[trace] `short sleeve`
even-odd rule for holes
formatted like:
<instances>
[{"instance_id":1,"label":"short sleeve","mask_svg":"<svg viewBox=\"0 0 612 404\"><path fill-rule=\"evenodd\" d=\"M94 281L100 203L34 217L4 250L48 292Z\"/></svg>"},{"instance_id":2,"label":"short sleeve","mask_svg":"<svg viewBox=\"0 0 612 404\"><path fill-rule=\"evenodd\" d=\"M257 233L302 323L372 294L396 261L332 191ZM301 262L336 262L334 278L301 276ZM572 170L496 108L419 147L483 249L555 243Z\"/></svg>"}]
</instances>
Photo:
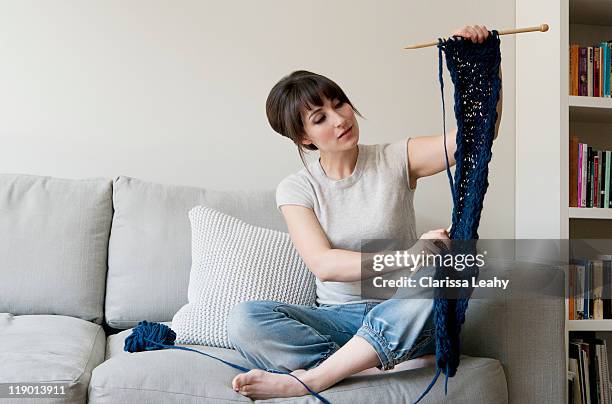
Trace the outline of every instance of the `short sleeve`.
<instances>
[{"instance_id":1,"label":"short sleeve","mask_svg":"<svg viewBox=\"0 0 612 404\"><path fill-rule=\"evenodd\" d=\"M410 177L408 159L408 150L410 138L406 138L401 140L388 144L383 147L383 158L387 164L392 170L400 175L406 185L412 193L416 189L410 188Z\"/></svg>"},{"instance_id":2,"label":"short sleeve","mask_svg":"<svg viewBox=\"0 0 612 404\"><path fill-rule=\"evenodd\" d=\"M295 174L293 174L282 180L277 187L276 192L276 203L279 210L282 205L297 205L306 207L314 210L314 200L315 196L313 193L312 187L305 178L303 178Z\"/></svg>"}]
</instances>

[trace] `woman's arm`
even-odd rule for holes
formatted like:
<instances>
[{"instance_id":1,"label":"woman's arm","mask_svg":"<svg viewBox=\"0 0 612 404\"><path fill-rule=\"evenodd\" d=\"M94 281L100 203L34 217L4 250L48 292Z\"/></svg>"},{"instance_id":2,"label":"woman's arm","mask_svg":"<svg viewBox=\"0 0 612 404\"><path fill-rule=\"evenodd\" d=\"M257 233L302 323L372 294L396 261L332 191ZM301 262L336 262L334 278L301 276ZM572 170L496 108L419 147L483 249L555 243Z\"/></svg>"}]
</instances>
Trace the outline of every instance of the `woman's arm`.
<instances>
[{"instance_id":1,"label":"woman's arm","mask_svg":"<svg viewBox=\"0 0 612 404\"><path fill-rule=\"evenodd\" d=\"M410 188L416 187L416 183L419 178L430 176L446 170L446 160L444 154L444 135L424 136L411 138L409 142L410 144L408 148L409 174L411 181ZM450 167L456 164L454 156L456 149L456 140L457 128L446 135L446 145ZM503 99L503 85L500 89L499 99L496 107L497 115L497 119L495 126L494 140L497 138L502 115ZM502 79L502 70L500 65L499 75Z\"/></svg>"},{"instance_id":2,"label":"woman's arm","mask_svg":"<svg viewBox=\"0 0 612 404\"><path fill-rule=\"evenodd\" d=\"M306 265L315 276L322 281L357 281L361 279L361 253L352 251L332 248L317 218L312 209L296 205L282 205L281 209L294 245Z\"/></svg>"},{"instance_id":3,"label":"woman's arm","mask_svg":"<svg viewBox=\"0 0 612 404\"><path fill-rule=\"evenodd\" d=\"M381 254L394 254L396 251L383 251L376 253L364 253L342 249L336 249L332 248L317 218L312 209L296 205L282 205L281 210L286 221L291 238L294 245L306 265L315 276L322 281L350 282L380 276L381 272L374 271L374 257ZM428 240L448 240L448 233L443 229L426 232L421 236L424 242L416 243L406 251L410 254L419 254L423 249L429 253L439 253L439 249ZM384 273L391 272L407 268L404 266L385 266Z\"/></svg>"}]
</instances>

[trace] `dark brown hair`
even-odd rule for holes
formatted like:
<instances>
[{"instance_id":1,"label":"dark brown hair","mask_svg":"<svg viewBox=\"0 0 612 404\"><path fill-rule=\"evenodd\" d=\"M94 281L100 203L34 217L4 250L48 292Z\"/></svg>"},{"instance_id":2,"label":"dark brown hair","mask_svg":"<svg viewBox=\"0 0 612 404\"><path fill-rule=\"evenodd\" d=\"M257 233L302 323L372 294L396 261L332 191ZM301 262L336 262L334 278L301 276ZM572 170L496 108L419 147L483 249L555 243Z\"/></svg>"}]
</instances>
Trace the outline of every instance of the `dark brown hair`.
<instances>
[{"instance_id":1,"label":"dark brown hair","mask_svg":"<svg viewBox=\"0 0 612 404\"><path fill-rule=\"evenodd\" d=\"M284 77L272 88L266 102L266 112L268 120L273 130L285 137L289 138L297 146L300 157L304 163L304 149L311 150L318 150L314 144L305 145L300 142L305 138L304 125L300 111L304 108L310 111L314 106L319 107L324 105L323 97L332 100L337 100L349 104L358 116L362 116L350 101L342 89L333 81L321 75L300 69Z\"/></svg>"}]
</instances>

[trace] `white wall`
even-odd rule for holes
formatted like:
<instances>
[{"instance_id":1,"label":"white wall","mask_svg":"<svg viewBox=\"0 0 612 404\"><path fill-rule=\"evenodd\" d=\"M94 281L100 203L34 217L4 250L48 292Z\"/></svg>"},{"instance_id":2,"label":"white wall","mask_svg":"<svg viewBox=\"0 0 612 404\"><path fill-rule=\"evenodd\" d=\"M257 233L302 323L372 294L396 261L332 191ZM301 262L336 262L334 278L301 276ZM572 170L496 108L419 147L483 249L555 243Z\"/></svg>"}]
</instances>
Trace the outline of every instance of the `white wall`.
<instances>
[{"instance_id":1,"label":"white wall","mask_svg":"<svg viewBox=\"0 0 612 404\"><path fill-rule=\"evenodd\" d=\"M312 1L75 1L0 1L0 112L0 172L27 173L72 178L127 175L157 182L221 188L273 188L285 176L300 169L300 160L292 143L271 130L265 117L265 100L271 87L283 76L296 69L308 69L328 76L339 84L366 118L360 122L363 143L389 142L403 137L442 134L437 48L402 50L405 45L449 36L457 27L475 23L497 30L515 26L515 1L479 1L431 3L403 1L379 2L356 0ZM494 147L488 190L480 228L480 238L514 237L515 37L502 36L504 110L500 136ZM451 216L451 198L446 172L420 180L415 203L419 232L448 226ZM448 129L454 128L452 84L445 69L445 87Z\"/></svg>"},{"instance_id":2,"label":"white wall","mask_svg":"<svg viewBox=\"0 0 612 404\"><path fill-rule=\"evenodd\" d=\"M516 95L517 136L516 151L519 158L516 167L516 238L550 239L567 238L567 227L568 185L561 174L562 170L568 170L569 163L560 156L568 156L568 142L567 131L568 113L566 102L569 91L567 85L569 75L567 58L561 58L561 52L567 52L567 30L562 21L568 17L560 12L564 9L557 0L544 0L536 2L525 0L515 0L517 24L521 26L537 26L546 22L550 28L546 33L529 33L518 37L516 43L517 57L516 61L517 73L520 80ZM564 230L561 225L565 221Z\"/></svg>"}]
</instances>

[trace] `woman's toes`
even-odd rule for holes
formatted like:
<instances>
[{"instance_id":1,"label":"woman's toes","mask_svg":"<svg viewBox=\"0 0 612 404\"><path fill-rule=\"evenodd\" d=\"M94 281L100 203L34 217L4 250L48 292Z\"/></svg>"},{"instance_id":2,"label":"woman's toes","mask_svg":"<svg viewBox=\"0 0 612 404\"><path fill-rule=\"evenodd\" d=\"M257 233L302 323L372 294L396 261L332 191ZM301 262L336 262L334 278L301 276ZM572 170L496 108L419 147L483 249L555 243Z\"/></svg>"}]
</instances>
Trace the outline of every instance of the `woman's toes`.
<instances>
[{"instance_id":1,"label":"woman's toes","mask_svg":"<svg viewBox=\"0 0 612 404\"><path fill-rule=\"evenodd\" d=\"M234 377L232 381L232 386L235 391L239 390L244 386L248 384L246 374L245 372Z\"/></svg>"},{"instance_id":2,"label":"woman's toes","mask_svg":"<svg viewBox=\"0 0 612 404\"><path fill-rule=\"evenodd\" d=\"M240 386L239 377L241 375L238 375L233 378L231 383L232 387L235 391L238 391Z\"/></svg>"},{"instance_id":3,"label":"woman's toes","mask_svg":"<svg viewBox=\"0 0 612 404\"><path fill-rule=\"evenodd\" d=\"M253 369L247 372L237 375L232 381L232 386L236 391L241 390L245 386L256 383L261 377L261 376L265 371L258 369Z\"/></svg>"}]
</instances>

